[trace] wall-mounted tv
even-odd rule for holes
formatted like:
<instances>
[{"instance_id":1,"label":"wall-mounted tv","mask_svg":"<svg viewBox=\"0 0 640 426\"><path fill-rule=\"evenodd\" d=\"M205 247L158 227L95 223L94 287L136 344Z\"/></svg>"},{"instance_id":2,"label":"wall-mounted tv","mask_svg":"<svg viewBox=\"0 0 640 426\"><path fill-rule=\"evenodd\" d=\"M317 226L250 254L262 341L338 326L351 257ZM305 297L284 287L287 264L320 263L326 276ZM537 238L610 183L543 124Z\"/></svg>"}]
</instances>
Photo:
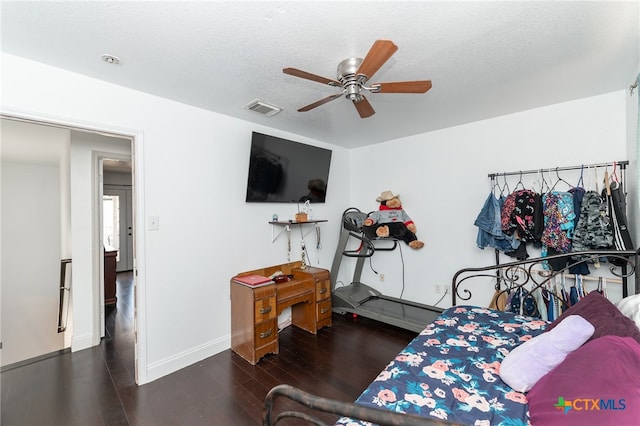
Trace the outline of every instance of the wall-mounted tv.
<instances>
[{"instance_id":1,"label":"wall-mounted tv","mask_svg":"<svg viewBox=\"0 0 640 426\"><path fill-rule=\"evenodd\" d=\"M330 150L301 143L256 132L252 132L246 202L302 202L325 203L332 151Z\"/></svg>"}]
</instances>

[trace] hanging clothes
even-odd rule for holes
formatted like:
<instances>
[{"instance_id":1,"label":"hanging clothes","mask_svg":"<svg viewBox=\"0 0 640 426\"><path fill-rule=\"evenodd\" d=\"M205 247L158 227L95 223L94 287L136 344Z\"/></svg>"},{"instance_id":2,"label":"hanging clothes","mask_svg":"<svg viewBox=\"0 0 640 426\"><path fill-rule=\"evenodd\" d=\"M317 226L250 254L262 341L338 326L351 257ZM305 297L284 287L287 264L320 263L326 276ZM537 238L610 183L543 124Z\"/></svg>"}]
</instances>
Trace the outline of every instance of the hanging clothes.
<instances>
[{"instance_id":1,"label":"hanging clothes","mask_svg":"<svg viewBox=\"0 0 640 426\"><path fill-rule=\"evenodd\" d=\"M573 236L572 247L572 251L576 252L586 250L605 249L612 248L614 243L612 230L610 226L610 219L607 213L607 203L597 191L586 191L582 201L579 219Z\"/></svg>"},{"instance_id":2,"label":"hanging clothes","mask_svg":"<svg viewBox=\"0 0 640 426\"><path fill-rule=\"evenodd\" d=\"M587 293L584 287L584 283L582 277L582 275L575 275L576 282L576 286L578 290L578 297L580 301L583 298L587 295Z\"/></svg>"},{"instance_id":3,"label":"hanging clothes","mask_svg":"<svg viewBox=\"0 0 640 426\"><path fill-rule=\"evenodd\" d=\"M573 194L574 206L575 217L574 222L574 231L578 224L580 219L580 215L582 207L582 204L586 190L580 186L570 188L569 192ZM573 264L569 269L569 273L577 275L589 275L590 273L589 267L587 263L581 262L582 263ZM579 184L582 182L582 175ZM572 246L574 244L572 239Z\"/></svg>"},{"instance_id":4,"label":"hanging clothes","mask_svg":"<svg viewBox=\"0 0 640 426\"><path fill-rule=\"evenodd\" d=\"M561 291L558 291L557 282L559 276L554 276L551 280L547 282L541 290L541 292L546 311L546 317L541 318L549 321L553 321L561 315L563 303L559 296L561 297Z\"/></svg>"},{"instance_id":5,"label":"hanging clothes","mask_svg":"<svg viewBox=\"0 0 640 426\"><path fill-rule=\"evenodd\" d=\"M505 235L514 237L521 244L510 252L505 252L506 255L517 258L519 260L526 260L529 256L526 249L526 243L538 240L536 236L536 218L541 204L539 195L532 190L528 190L523 188L523 189L513 191L504 198L504 202L501 207L500 218L502 229Z\"/></svg>"},{"instance_id":6,"label":"hanging clothes","mask_svg":"<svg viewBox=\"0 0 640 426\"><path fill-rule=\"evenodd\" d=\"M552 293L547 289L543 289L542 294L545 301L545 306L547 313L547 320L553 322L557 317L555 314L555 306L554 297Z\"/></svg>"},{"instance_id":7,"label":"hanging clothes","mask_svg":"<svg viewBox=\"0 0 640 426\"><path fill-rule=\"evenodd\" d=\"M620 165L623 172L628 161L613 163L613 181L606 195L600 193L598 186L598 168L610 166L605 163L562 168L562 170L580 169L580 178L575 186L560 177L556 168L557 183L551 187L544 178L543 169L520 171L520 179L513 192L509 193L506 176L516 174L515 172L489 175L495 187L509 194L505 197L500 197L497 201L500 206L500 221L502 236L495 227L496 223L491 221L491 227L483 225L480 218L476 218L476 226L485 228L479 230L476 242L480 248L491 246L509 256L523 260L529 257L526 246L530 242L542 249L542 256L550 256L563 253L617 248L633 250L626 214L626 207L624 191L616 176L616 165ZM586 275L590 273L590 265L584 262L575 264L580 258L574 255L573 260L561 265L551 265L558 259L551 259L544 263L547 269L550 265L555 270L565 269L570 262L569 272L578 275ZM539 192L525 189L522 183L522 174L538 173L541 179ZM584 171L592 169L595 177L595 191L584 189ZM514 249L510 252L505 249L504 236L516 238L510 240ZM570 188L566 192L554 191L555 186L561 181ZM505 175L504 187L500 188L496 183L496 176ZM496 198L491 194L486 203L490 202L495 213ZM599 262L607 258L594 259L597 268ZM608 172L605 172L605 184L608 180ZM618 262L611 255L609 261ZM549 204L545 205L545 201L550 197Z\"/></svg>"},{"instance_id":8,"label":"hanging clothes","mask_svg":"<svg viewBox=\"0 0 640 426\"><path fill-rule=\"evenodd\" d=\"M533 292L533 296L535 300L537 308L539 312L539 317L544 320L548 320L548 316L547 307L545 299L543 295L543 290L540 288L536 288Z\"/></svg>"},{"instance_id":9,"label":"hanging clothes","mask_svg":"<svg viewBox=\"0 0 640 426\"><path fill-rule=\"evenodd\" d=\"M536 240L535 233L535 220L536 206L540 204L537 201L538 194L532 190L524 189L515 191L506 198L505 207L501 213L501 218L502 228L505 234L510 235L515 235L521 241L528 242Z\"/></svg>"},{"instance_id":10,"label":"hanging clothes","mask_svg":"<svg viewBox=\"0 0 640 426\"><path fill-rule=\"evenodd\" d=\"M574 219L574 229L579 219L579 215L581 211L581 207L586 191L583 187L574 187L567 191L573 196L573 209L575 214Z\"/></svg>"},{"instance_id":11,"label":"hanging clothes","mask_svg":"<svg viewBox=\"0 0 640 426\"><path fill-rule=\"evenodd\" d=\"M516 196L515 191L507 195L504 200L501 207L501 225L503 232L507 235L513 235L514 229L511 229L510 222L512 214L515 208L515 204Z\"/></svg>"},{"instance_id":12,"label":"hanging clothes","mask_svg":"<svg viewBox=\"0 0 640 426\"><path fill-rule=\"evenodd\" d=\"M544 215L544 228L541 240L542 244L541 256L544 257L559 254L568 253L571 249L571 240L573 236L575 214L573 208L573 194L566 192L553 191L543 195ZM561 270L567 266L568 260L566 259L550 259L547 264L554 270Z\"/></svg>"},{"instance_id":13,"label":"hanging clothes","mask_svg":"<svg viewBox=\"0 0 640 426\"><path fill-rule=\"evenodd\" d=\"M633 250L633 245L628 227L628 224L626 214L626 201L624 192L621 183L615 182L611 182L609 189L606 193L607 203L608 203L615 248L618 250Z\"/></svg>"},{"instance_id":14,"label":"hanging clothes","mask_svg":"<svg viewBox=\"0 0 640 426\"><path fill-rule=\"evenodd\" d=\"M602 277L599 277L597 290L596 291L605 297L609 297L607 295L607 285L606 278Z\"/></svg>"},{"instance_id":15,"label":"hanging clothes","mask_svg":"<svg viewBox=\"0 0 640 426\"><path fill-rule=\"evenodd\" d=\"M543 195L540 193L536 193L535 196L534 226L533 236L534 238L533 243L537 246L541 245L542 236L544 231L544 214Z\"/></svg>"},{"instance_id":16,"label":"hanging clothes","mask_svg":"<svg viewBox=\"0 0 640 426\"><path fill-rule=\"evenodd\" d=\"M545 225L542 237L542 243L547 247L551 247L561 253L568 253L571 247L571 240L573 233L575 214L573 210L573 198L572 194L553 191L544 195L543 200Z\"/></svg>"},{"instance_id":17,"label":"hanging clothes","mask_svg":"<svg viewBox=\"0 0 640 426\"><path fill-rule=\"evenodd\" d=\"M492 191L487 198L483 206L474 223L478 228L476 243L479 248L492 247L506 253L511 252L519 247L521 243L515 237L515 235L507 235L503 232L501 222L501 202L494 195Z\"/></svg>"},{"instance_id":18,"label":"hanging clothes","mask_svg":"<svg viewBox=\"0 0 640 426\"><path fill-rule=\"evenodd\" d=\"M533 292L527 290L521 287L516 287L516 288L509 290L509 294L507 298L506 311L522 315L540 318L540 313L536 302L536 298L534 294L536 290Z\"/></svg>"}]
</instances>

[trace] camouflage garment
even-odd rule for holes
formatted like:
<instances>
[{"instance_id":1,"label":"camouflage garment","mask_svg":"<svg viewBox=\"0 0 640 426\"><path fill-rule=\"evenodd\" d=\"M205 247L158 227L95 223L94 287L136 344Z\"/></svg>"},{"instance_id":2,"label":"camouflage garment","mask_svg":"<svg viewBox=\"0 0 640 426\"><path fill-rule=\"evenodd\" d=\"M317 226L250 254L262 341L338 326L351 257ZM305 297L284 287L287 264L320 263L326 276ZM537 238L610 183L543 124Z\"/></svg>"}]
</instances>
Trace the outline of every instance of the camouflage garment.
<instances>
[{"instance_id":1,"label":"camouflage garment","mask_svg":"<svg viewBox=\"0 0 640 426\"><path fill-rule=\"evenodd\" d=\"M584 196L582 201L580 215L574 232L572 252L587 250L600 249L613 247L614 242L606 200L594 191L587 191Z\"/></svg>"}]
</instances>

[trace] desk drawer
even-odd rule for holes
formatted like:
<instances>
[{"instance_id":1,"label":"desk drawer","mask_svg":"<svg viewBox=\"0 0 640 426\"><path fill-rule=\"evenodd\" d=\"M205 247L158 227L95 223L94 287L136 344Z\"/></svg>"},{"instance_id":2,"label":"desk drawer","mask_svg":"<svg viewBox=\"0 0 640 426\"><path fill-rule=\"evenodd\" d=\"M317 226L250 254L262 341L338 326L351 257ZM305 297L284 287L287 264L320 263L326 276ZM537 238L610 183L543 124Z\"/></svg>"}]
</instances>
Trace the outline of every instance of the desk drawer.
<instances>
[{"instance_id":1,"label":"desk drawer","mask_svg":"<svg viewBox=\"0 0 640 426\"><path fill-rule=\"evenodd\" d=\"M277 296L277 303L290 305L309 298L313 299L314 285L311 280L297 280L295 279L289 282L276 284Z\"/></svg>"},{"instance_id":2,"label":"desk drawer","mask_svg":"<svg viewBox=\"0 0 640 426\"><path fill-rule=\"evenodd\" d=\"M266 297L262 299L255 300L254 307L254 322L258 323L262 322L266 320L273 319L277 317L276 308L276 299L275 295L270 297Z\"/></svg>"},{"instance_id":3,"label":"desk drawer","mask_svg":"<svg viewBox=\"0 0 640 426\"><path fill-rule=\"evenodd\" d=\"M330 291L330 281L328 280L322 280L324 281L317 282L316 285L316 301L324 300L325 299L329 298L331 294Z\"/></svg>"},{"instance_id":4,"label":"desk drawer","mask_svg":"<svg viewBox=\"0 0 640 426\"><path fill-rule=\"evenodd\" d=\"M272 285L261 286L263 287L252 288L254 299L260 299L269 297L273 296L274 298L276 294L276 289L275 284L270 284Z\"/></svg>"},{"instance_id":5,"label":"desk drawer","mask_svg":"<svg viewBox=\"0 0 640 426\"><path fill-rule=\"evenodd\" d=\"M276 340L278 335L277 320L273 319L255 325L254 331L255 335L255 347L257 348L263 346Z\"/></svg>"},{"instance_id":6,"label":"desk drawer","mask_svg":"<svg viewBox=\"0 0 640 426\"><path fill-rule=\"evenodd\" d=\"M316 315L317 321L320 321L327 318L330 318L332 314L332 310L331 299L327 299L322 301L321 301L316 304Z\"/></svg>"}]
</instances>

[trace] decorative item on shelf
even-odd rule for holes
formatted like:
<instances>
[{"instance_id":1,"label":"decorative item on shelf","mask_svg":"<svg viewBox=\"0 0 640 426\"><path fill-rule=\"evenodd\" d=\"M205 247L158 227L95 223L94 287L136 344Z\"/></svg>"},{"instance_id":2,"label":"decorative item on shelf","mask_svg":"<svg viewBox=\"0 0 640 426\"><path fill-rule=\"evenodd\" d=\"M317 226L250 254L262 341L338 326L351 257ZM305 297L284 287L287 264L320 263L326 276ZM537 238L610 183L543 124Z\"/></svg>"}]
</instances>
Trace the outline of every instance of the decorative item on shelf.
<instances>
[{"instance_id":1,"label":"decorative item on shelf","mask_svg":"<svg viewBox=\"0 0 640 426\"><path fill-rule=\"evenodd\" d=\"M304 208L308 208L309 204L308 200L304 205L303 209L300 209L300 206L298 202L298 211L295 215L295 221L298 222L307 222L308 220L308 210Z\"/></svg>"},{"instance_id":2,"label":"decorative item on shelf","mask_svg":"<svg viewBox=\"0 0 640 426\"><path fill-rule=\"evenodd\" d=\"M307 220L309 220L309 221L313 219L313 211L311 207L311 203L310 200L306 200L302 211L306 213L307 213Z\"/></svg>"}]
</instances>

